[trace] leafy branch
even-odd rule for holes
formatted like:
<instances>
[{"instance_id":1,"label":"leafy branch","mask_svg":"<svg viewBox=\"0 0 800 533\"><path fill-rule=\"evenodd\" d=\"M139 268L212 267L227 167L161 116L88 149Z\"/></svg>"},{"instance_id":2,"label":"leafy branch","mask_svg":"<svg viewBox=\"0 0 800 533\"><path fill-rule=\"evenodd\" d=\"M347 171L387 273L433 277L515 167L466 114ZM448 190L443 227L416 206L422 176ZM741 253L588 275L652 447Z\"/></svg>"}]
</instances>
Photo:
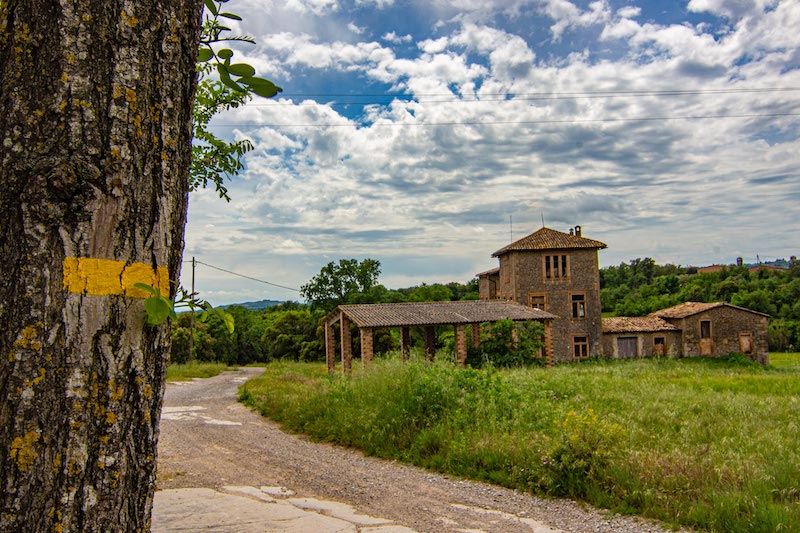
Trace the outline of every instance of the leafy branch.
<instances>
[{"instance_id":1,"label":"leafy branch","mask_svg":"<svg viewBox=\"0 0 800 533\"><path fill-rule=\"evenodd\" d=\"M221 10L229 0L204 0L206 8L205 19L202 27L197 69L199 78L193 115L194 136L193 155L189 179L190 191L213 183L221 198L230 201L224 182L226 177L238 174L244 168L243 155L254 148L251 141L246 139L230 142L224 141L208 130L208 123L219 112L239 107L247 102L254 95L270 98L283 90L270 81L255 75L255 68L246 63L232 63L234 51L228 48L215 49L220 42L243 42L255 44L253 37L231 34L232 29L223 23L227 20L241 21L241 16ZM215 71L218 79L211 77Z\"/></svg>"},{"instance_id":2,"label":"leafy branch","mask_svg":"<svg viewBox=\"0 0 800 533\"><path fill-rule=\"evenodd\" d=\"M133 286L150 294L144 303L144 308L147 315L147 324L154 326L159 325L169 318L176 319L177 315L175 310L179 308L188 308L192 313L197 309L201 310L197 319L204 323L212 312L221 318L229 333L234 333L234 319L232 315L220 308L214 308L209 302L197 298L197 293L190 293L182 287L178 287L177 293L174 301L163 296L159 290L150 285L142 283L137 283Z\"/></svg>"}]
</instances>

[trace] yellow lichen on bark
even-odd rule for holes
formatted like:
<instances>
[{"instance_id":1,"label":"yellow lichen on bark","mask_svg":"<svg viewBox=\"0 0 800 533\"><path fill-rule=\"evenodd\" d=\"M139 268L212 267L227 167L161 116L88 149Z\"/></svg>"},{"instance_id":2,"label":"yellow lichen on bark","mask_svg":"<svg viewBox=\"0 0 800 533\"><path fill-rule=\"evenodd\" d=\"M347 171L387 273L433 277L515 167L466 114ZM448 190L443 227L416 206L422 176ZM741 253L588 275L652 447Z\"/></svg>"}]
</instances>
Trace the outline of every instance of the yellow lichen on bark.
<instances>
[{"instance_id":1,"label":"yellow lichen on bark","mask_svg":"<svg viewBox=\"0 0 800 533\"><path fill-rule=\"evenodd\" d=\"M127 14L126 10L122 10L121 13L121 17L124 23L125 22L128 26L132 27L136 27L139 23L139 20L135 17Z\"/></svg>"},{"instance_id":2,"label":"yellow lichen on bark","mask_svg":"<svg viewBox=\"0 0 800 533\"><path fill-rule=\"evenodd\" d=\"M13 345L14 347L19 349L39 351L42 347L41 343L38 339L39 333L39 329L44 325L39 322L34 326L26 326L19 334ZM16 358L13 353L8 358L13 361L12 357Z\"/></svg>"},{"instance_id":3,"label":"yellow lichen on bark","mask_svg":"<svg viewBox=\"0 0 800 533\"><path fill-rule=\"evenodd\" d=\"M40 431L33 429L23 436L17 437L12 441L10 453L11 457L16 460L17 466L19 470L24 472L31 468L35 460L40 455L32 448L40 440Z\"/></svg>"}]
</instances>

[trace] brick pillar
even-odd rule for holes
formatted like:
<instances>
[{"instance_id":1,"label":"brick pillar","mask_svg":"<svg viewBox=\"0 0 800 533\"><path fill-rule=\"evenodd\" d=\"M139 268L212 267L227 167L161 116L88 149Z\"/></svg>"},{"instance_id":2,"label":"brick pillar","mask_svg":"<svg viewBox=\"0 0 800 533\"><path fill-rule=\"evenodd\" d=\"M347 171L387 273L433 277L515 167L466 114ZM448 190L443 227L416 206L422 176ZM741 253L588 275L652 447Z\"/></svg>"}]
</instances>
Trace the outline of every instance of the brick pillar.
<instances>
[{"instance_id":1,"label":"brick pillar","mask_svg":"<svg viewBox=\"0 0 800 533\"><path fill-rule=\"evenodd\" d=\"M352 343L350 327L351 321L343 312L340 319L341 334L340 338L341 348L341 360L343 373L350 374L352 366Z\"/></svg>"},{"instance_id":2,"label":"brick pillar","mask_svg":"<svg viewBox=\"0 0 800 533\"><path fill-rule=\"evenodd\" d=\"M476 350L480 348L480 324L474 323L470 325L472 348Z\"/></svg>"},{"instance_id":3,"label":"brick pillar","mask_svg":"<svg viewBox=\"0 0 800 533\"><path fill-rule=\"evenodd\" d=\"M552 325L552 321L549 320L544 322L544 351L547 363L547 367L552 367L554 362L553 353L553 342Z\"/></svg>"},{"instance_id":4,"label":"brick pillar","mask_svg":"<svg viewBox=\"0 0 800 533\"><path fill-rule=\"evenodd\" d=\"M333 325L326 320L324 327L325 327L325 340L326 360L328 373L332 374L335 373L335 331Z\"/></svg>"},{"instance_id":5,"label":"brick pillar","mask_svg":"<svg viewBox=\"0 0 800 533\"><path fill-rule=\"evenodd\" d=\"M361 352L362 366L365 367L373 360L373 348L374 330L370 328L360 328L360 338Z\"/></svg>"},{"instance_id":6,"label":"brick pillar","mask_svg":"<svg viewBox=\"0 0 800 533\"><path fill-rule=\"evenodd\" d=\"M407 361L409 359L410 345L410 327L400 327L400 343L401 357L403 361Z\"/></svg>"},{"instance_id":7,"label":"brick pillar","mask_svg":"<svg viewBox=\"0 0 800 533\"><path fill-rule=\"evenodd\" d=\"M456 364L464 367L466 366L467 348L466 327L462 324L454 326L455 332L455 352Z\"/></svg>"},{"instance_id":8,"label":"brick pillar","mask_svg":"<svg viewBox=\"0 0 800 533\"><path fill-rule=\"evenodd\" d=\"M424 326L425 348L425 352L427 360L432 361L435 356L435 342L436 338L434 326Z\"/></svg>"}]
</instances>

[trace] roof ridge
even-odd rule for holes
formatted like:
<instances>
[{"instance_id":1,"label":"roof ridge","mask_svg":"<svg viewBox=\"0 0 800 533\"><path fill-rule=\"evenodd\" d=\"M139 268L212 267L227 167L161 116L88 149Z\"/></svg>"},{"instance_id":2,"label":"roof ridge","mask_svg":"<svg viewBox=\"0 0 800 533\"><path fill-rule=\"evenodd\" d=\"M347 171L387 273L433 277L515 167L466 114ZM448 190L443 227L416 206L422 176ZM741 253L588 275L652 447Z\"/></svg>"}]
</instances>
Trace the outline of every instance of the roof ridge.
<instances>
[{"instance_id":1,"label":"roof ridge","mask_svg":"<svg viewBox=\"0 0 800 533\"><path fill-rule=\"evenodd\" d=\"M581 235L579 227L577 232L568 234L545 226L535 232L528 235L509 244L492 254L492 257L496 257L505 253L513 251L536 250L565 249L603 249L608 246L604 243L591 239L586 238Z\"/></svg>"}]
</instances>

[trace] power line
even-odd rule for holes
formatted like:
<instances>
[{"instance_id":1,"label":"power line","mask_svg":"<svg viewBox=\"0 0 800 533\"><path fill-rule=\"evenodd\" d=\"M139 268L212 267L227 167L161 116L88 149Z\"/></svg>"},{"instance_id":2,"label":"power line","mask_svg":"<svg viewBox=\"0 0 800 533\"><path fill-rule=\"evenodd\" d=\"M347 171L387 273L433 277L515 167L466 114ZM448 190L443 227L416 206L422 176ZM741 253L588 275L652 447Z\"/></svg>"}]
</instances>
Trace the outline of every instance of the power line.
<instances>
[{"instance_id":1,"label":"power line","mask_svg":"<svg viewBox=\"0 0 800 533\"><path fill-rule=\"evenodd\" d=\"M513 92L497 93L482 93L478 95L459 95L451 93L412 94L398 93L366 93L356 94L334 93L282 93L283 98L390 98L404 102L412 102L429 104L436 103L471 103L494 102L543 101L561 100L615 98L631 98L706 95L735 94L745 94L800 91L800 88L790 87L778 88L749 88L643 91L603 91L556 93L535 92L531 93L517 93ZM307 106L320 105L320 102L297 103L285 101L261 101L246 104L248 107L291 106ZM374 100L360 101L359 100L330 102L325 105L338 106L357 105L361 106L374 105L388 105L388 103Z\"/></svg>"},{"instance_id":2,"label":"power line","mask_svg":"<svg viewBox=\"0 0 800 533\"><path fill-rule=\"evenodd\" d=\"M196 264L204 265L204 266L220 271L240 277L272 286L294 291L296 292L300 292L300 289L293 288L278 284L263 280L253 277L235 272L200 261L196 261Z\"/></svg>"},{"instance_id":3,"label":"power line","mask_svg":"<svg viewBox=\"0 0 800 533\"><path fill-rule=\"evenodd\" d=\"M744 118L769 118L795 116L800 116L800 112L787 112L789 113L706 115L666 116L650 117L609 118L587 119L546 119L526 121L512 120L465 121L459 122L422 122L404 123L392 122L386 123L372 122L369 127L430 127L434 126L487 125L522 125L600 123L609 122L645 122L679 120L702 120ZM265 127L280 128L320 128L357 127L364 124L353 122L345 123L293 124L262 124L254 123L250 124L240 123L214 124L214 127L252 127L261 128Z\"/></svg>"}]
</instances>

